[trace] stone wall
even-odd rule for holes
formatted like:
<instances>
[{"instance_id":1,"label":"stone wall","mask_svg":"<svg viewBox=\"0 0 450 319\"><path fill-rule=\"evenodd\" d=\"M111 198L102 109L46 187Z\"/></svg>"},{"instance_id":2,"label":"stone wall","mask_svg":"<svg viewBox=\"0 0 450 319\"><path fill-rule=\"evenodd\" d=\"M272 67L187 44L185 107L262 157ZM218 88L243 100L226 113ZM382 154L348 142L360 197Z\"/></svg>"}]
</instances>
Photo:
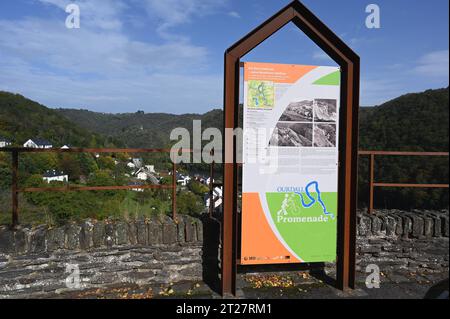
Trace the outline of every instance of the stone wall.
<instances>
[{"instance_id":1,"label":"stone wall","mask_svg":"<svg viewBox=\"0 0 450 319\"><path fill-rule=\"evenodd\" d=\"M140 285L153 284L167 284L172 282L204 280L211 285L217 285L220 230L220 223L210 218L197 219L181 215L177 224L167 217L129 222L103 222L88 220L82 223L70 224L62 227L50 228L44 226L33 228L20 228L14 231L0 225L0 298L14 296L18 297L42 295L48 292L63 292L67 290L66 279L76 265L80 272L81 288L101 287L121 283L131 283ZM357 269L363 271L367 264L377 264L382 272L391 269L402 269L410 271L421 269L438 272L448 271L449 233L449 211L412 211L380 210L371 215L362 212L358 212L357 245Z\"/></svg>"},{"instance_id":2,"label":"stone wall","mask_svg":"<svg viewBox=\"0 0 450 319\"><path fill-rule=\"evenodd\" d=\"M365 268L369 264L377 264L381 270L388 271L394 269L407 269L412 272L424 269L428 271L448 271L449 267L449 210L435 211L425 211L415 210L408 212L396 210L379 210L370 215L360 212L358 216L357 241L357 269Z\"/></svg>"},{"instance_id":3,"label":"stone wall","mask_svg":"<svg viewBox=\"0 0 450 319\"><path fill-rule=\"evenodd\" d=\"M15 232L4 226L0 228L0 298L11 296L26 296L31 293L62 292L67 291L66 279L70 274L74 274L75 265L80 272L80 288L86 288L124 283L145 284L166 284L172 282L202 280L203 246L203 224L201 220L181 215L176 224L168 217L130 222L103 222L88 220L80 224L71 224L61 227L51 228L44 226L33 228L19 228Z\"/></svg>"}]
</instances>

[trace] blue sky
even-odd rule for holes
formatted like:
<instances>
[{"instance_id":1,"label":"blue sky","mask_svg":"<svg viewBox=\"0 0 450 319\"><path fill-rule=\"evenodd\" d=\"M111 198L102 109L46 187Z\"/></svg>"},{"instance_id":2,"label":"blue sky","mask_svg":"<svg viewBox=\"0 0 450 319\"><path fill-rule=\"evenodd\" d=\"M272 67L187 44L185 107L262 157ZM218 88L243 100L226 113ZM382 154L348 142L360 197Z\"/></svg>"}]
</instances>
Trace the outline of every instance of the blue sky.
<instances>
[{"instance_id":1,"label":"blue sky","mask_svg":"<svg viewBox=\"0 0 450 319\"><path fill-rule=\"evenodd\" d=\"M205 112L213 108L222 108L223 51L290 1L284 0L30 0L1 0L0 8L0 90L19 93L50 107L83 108L103 112L123 113L136 111L182 113ZM303 0L305 4L313 11L361 56L362 63L361 86L361 106L378 105L401 94L448 86L449 52L449 0ZM327 57L293 25L289 25L244 57L246 61L325 65L334 65L332 61ZM371 3L379 5L381 12L381 29L369 29L365 27L366 6ZM70 3L78 3L81 13L81 29L66 29L66 6Z\"/></svg>"}]
</instances>

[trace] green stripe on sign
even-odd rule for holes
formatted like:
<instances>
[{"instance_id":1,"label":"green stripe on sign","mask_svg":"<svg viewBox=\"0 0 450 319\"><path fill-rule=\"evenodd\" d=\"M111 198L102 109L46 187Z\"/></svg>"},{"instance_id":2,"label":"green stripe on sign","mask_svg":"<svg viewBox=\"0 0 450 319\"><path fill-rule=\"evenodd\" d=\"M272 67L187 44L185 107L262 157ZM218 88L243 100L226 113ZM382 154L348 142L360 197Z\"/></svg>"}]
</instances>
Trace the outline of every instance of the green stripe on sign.
<instances>
[{"instance_id":1,"label":"green stripe on sign","mask_svg":"<svg viewBox=\"0 0 450 319\"><path fill-rule=\"evenodd\" d=\"M313 84L318 85L333 85L337 86L340 85L340 71L336 71L321 78L314 82Z\"/></svg>"}]
</instances>

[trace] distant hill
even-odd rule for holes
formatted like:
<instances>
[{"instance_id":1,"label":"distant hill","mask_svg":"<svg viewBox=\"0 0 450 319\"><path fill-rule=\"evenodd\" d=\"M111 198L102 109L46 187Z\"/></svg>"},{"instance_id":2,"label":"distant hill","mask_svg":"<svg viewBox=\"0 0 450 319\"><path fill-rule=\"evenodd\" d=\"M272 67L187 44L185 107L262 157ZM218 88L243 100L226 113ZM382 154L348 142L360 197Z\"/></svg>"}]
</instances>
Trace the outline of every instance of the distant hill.
<instances>
[{"instance_id":1,"label":"distant hill","mask_svg":"<svg viewBox=\"0 0 450 319\"><path fill-rule=\"evenodd\" d=\"M222 127L222 110L213 110L204 114L189 114L177 115L161 113L145 113L141 111L134 113L113 114L99 113L85 110L65 109L58 109L57 112L73 122L78 124L84 128L118 140L128 147L157 148L167 147L170 143L170 133L174 128L181 127L192 131L193 120L201 120L203 129L210 127Z\"/></svg>"},{"instance_id":2,"label":"distant hill","mask_svg":"<svg viewBox=\"0 0 450 319\"><path fill-rule=\"evenodd\" d=\"M114 141L92 132L61 115L58 111L48 108L36 102L26 98L21 95L0 91L0 135L12 141L14 145L20 146L26 141L31 138L40 138L48 140L55 146L62 146L65 144L69 144L75 147L95 147L113 145Z\"/></svg>"},{"instance_id":3,"label":"distant hill","mask_svg":"<svg viewBox=\"0 0 450 319\"><path fill-rule=\"evenodd\" d=\"M449 143L449 88L404 95L379 106L360 108L360 149L369 150L447 151ZM118 139L127 146L136 147L164 147L170 144L169 137L170 131L176 127L192 128L192 119L202 119L202 128L213 127L222 128L223 114L221 110L216 110L203 114L195 114L175 115L156 113L101 114L82 110L66 110L62 109L57 111L87 129ZM376 181L404 183L448 183L448 158L392 157L376 157ZM439 208L448 207L448 189L377 188L375 194L375 207L420 208ZM359 168L359 207L367 206L368 198L368 159L361 157Z\"/></svg>"},{"instance_id":4,"label":"distant hill","mask_svg":"<svg viewBox=\"0 0 450 319\"><path fill-rule=\"evenodd\" d=\"M169 138L170 132L177 127L187 128L191 132L193 120L202 120L202 129L213 127L223 129L223 111L218 109L202 114L188 114L178 115L159 113L145 113L141 111L135 113L107 114L84 110L64 109L53 110L27 99L22 96L0 91L0 135L20 144L31 137L46 138L58 146L67 143L77 146L101 146L114 144L118 146L150 148L160 148L169 146L171 142ZM373 150L448 151L449 129L449 88L440 89L404 95L378 106L360 108L360 149ZM381 157L377 157L376 181L388 182L425 183L448 183L448 158ZM418 208L422 207L435 208L448 207L448 190L420 189L398 189L380 188L375 191L376 207ZM368 160L361 158L359 170L359 186L360 206L367 204Z\"/></svg>"},{"instance_id":5,"label":"distant hill","mask_svg":"<svg viewBox=\"0 0 450 319\"><path fill-rule=\"evenodd\" d=\"M360 107L360 149L395 150L414 150L443 151L448 150L449 104L449 88L405 95L375 107ZM171 130L177 127L182 127L191 130L193 120L202 120L202 128L215 127L222 129L223 123L223 111L216 109L204 114L189 114L177 115L161 113L150 113L138 112L134 113L112 114L98 113L85 110L65 109L55 110L71 121L84 128L97 133L115 138L130 147L164 147L170 144L169 137Z\"/></svg>"},{"instance_id":6,"label":"distant hill","mask_svg":"<svg viewBox=\"0 0 450 319\"><path fill-rule=\"evenodd\" d=\"M419 93L407 94L376 107L368 108L362 108L360 114L360 149L369 150L426 151L434 151L449 152L449 88L444 89L430 90ZM448 157L410 157L376 156L375 180L379 182L431 184L435 183L444 184L448 183L449 174ZM375 192L375 207L424 208L448 208L449 198L448 189L404 188L377 188ZM368 187L368 158L361 158L359 168L359 191L360 203L367 203Z\"/></svg>"},{"instance_id":7,"label":"distant hill","mask_svg":"<svg viewBox=\"0 0 450 319\"><path fill-rule=\"evenodd\" d=\"M375 150L441 151L448 151L449 143L449 88L434 90L428 90L424 92L404 95L379 106L371 108L364 108L361 115L360 124L360 148Z\"/></svg>"}]
</instances>

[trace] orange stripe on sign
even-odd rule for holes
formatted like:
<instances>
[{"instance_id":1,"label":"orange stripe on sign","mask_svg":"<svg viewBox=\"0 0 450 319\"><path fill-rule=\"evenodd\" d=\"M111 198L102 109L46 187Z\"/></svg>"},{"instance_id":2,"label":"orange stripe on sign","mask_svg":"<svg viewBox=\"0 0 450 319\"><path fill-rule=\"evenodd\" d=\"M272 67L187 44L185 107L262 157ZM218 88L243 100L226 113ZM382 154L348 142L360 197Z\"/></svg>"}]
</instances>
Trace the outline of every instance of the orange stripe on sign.
<instances>
[{"instance_id":1,"label":"orange stripe on sign","mask_svg":"<svg viewBox=\"0 0 450 319\"><path fill-rule=\"evenodd\" d=\"M316 68L317 66L298 65L282 64L260 63L250 62L245 62L244 65L244 80L246 81L250 80L269 81L277 83L294 83L296 82L305 75Z\"/></svg>"},{"instance_id":2,"label":"orange stripe on sign","mask_svg":"<svg viewBox=\"0 0 450 319\"><path fill-rule=\"evenodd\" d=\"M241 258L241 264L269 264L292 263L297 263L301 262L290 253L278 239L272 230L265 216L258 193L244 193L242 200L242 225Z\"/></svg>"}]
</instances>

